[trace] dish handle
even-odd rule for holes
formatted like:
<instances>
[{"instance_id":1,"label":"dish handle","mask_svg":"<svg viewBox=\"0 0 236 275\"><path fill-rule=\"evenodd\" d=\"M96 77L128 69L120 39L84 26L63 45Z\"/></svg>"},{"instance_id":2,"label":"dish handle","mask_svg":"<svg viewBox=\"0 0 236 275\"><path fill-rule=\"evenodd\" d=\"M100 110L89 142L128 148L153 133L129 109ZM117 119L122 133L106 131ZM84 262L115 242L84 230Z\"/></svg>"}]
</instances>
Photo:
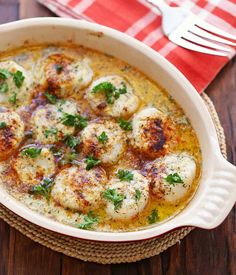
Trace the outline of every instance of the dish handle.
<instances>
[{"instance_id":1,"label":"dish handle","mask_svg":"<svg viewBox=\"0 0 236 275\"><path fill-rule=\"evenodd\" d=\"M222 223L229 213L233 207L236 201L236 167L226 160L222 155L218 155L215 162L216 164L213 173L212 178L206 182L207 186L205 190L206 194L204 195L202 200L199 201L198 210L196 215L192 216L190 224L197 227L208 229L211 229L216 227Z\"/></svg>"}]
</instances>

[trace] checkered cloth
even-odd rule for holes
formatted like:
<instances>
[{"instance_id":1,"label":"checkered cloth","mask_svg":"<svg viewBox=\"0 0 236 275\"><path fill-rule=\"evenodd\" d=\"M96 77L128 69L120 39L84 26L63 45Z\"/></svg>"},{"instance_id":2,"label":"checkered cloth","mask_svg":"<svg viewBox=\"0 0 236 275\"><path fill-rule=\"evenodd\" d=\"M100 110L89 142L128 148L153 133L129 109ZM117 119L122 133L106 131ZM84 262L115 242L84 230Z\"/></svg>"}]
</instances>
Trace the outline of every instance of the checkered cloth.
<instances>
[{"instance_id":1,"label":"checkered cloth","mask_svg":"<svg viewBox=\"0 0 236 275\"><path fill-rule=\"evenodd\" d=\"M151 47L158 52L178 68L187 78L199 92L202 92L214 78L220 70L233 56L225 57L220 57L194 52L180 47L174 44L165 37L161 29L161 15L153 12L145 0L37 0L58 15L64 17L83 19L101 24L121 31L136 38ZM189 1L183 0L178 0L174 1L166 0L166 2L172 6L180 6L190 10L201 18L218 27L226 31L236 35L236 0L193 0Z\"/></svg>"}]
</instances>

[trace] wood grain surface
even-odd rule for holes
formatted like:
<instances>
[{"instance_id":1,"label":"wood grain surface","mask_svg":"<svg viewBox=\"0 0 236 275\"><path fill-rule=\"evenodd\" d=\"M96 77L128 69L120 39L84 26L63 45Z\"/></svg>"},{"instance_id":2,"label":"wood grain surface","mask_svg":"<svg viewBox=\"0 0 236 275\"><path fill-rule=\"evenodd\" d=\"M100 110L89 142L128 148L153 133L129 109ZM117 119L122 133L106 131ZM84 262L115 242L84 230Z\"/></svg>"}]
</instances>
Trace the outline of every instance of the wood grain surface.
<instances>
[{"instance_id":1,"label":"wood grain surface","mask_svg":"<svg viewBox=\"0 0 236 275\"><path fill-rule=\"evenodd\" d=\"M221 226L215 229L210 231L198 229L195 230L182 241L169 249L160 255L136 263L115 265L102 265L80 261L63 255L46 248L32 241L9 226L4 222L0 220L0 275L92 275L155 275L159 274L178 275L186 274L201 275L236 275L236 216L235 207ZM228 158L230 162L236 164L236 59L234 58L218 75L206 91L214 103L225 131L227 142ZM0 23L4 23L22 18L41 16L53 16L53 14L33 0L0 0Z\"/></svg>"}]
</instances>

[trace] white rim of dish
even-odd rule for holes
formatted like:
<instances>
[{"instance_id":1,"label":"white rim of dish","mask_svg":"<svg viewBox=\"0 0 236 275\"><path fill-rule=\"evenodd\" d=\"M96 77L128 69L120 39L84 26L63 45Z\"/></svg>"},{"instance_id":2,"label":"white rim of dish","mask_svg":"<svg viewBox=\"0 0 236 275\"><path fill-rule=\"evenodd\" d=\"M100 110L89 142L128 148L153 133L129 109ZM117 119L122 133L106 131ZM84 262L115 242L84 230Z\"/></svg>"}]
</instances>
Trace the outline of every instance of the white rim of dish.
<instances>
[{"instance_id":1,"label":"white rim of dish","mask_svg":"<svg viewBox=\"0 0 236 275\"><path fill-rule=\"evenodd\" d=\"M90 31L101 32L108 37L136 49L147 57L151 59L165 70L171 77L179 82L188 100L196 105L196 109L201 116L201 118L205 125L205 130L210 140L211 147L209 149L213 166L206 181L207 188L199 198L197 203L198 209L193 208L183 214L183 211L171 219L160 224L147 229L129 232L108 232L86 231L62 224L39 214L31 210L22 204L18 202L9 195L0 193L0 202L13 212L31 222L50 230L66 235L88 240L108 242L123 242L143 240L157 237L177 228L187 226L195 226L208 229L218 226L226 217L236 201L236 168L231 164L225 160L221 154L214 125L209 113L200 96L186 78L170 63L156 52L144 44L129 36L116 30L93 23L73 19L57 18L33 18L0 25L0 33L1 37L10 31L15 31L35 27L43 26L54 27L67 27L75 29L87 29ZM220 184L216 184L220 179Z\"/></svg>"}]
</instances>

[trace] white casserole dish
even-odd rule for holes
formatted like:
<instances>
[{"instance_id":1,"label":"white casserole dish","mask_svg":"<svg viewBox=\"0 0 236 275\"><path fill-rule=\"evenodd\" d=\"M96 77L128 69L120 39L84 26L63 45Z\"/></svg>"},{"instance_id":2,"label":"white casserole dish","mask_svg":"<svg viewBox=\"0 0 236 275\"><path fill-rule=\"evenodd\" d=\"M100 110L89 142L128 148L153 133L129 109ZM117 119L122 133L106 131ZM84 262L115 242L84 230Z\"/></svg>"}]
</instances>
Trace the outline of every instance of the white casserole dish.
<instances>
[{"instance_id":1,"label":"white casserole dish","mask_svg":"<svg viewBox=\"0 0 236 275\"><path fill-rule=\"evenodd\" d=\"M174 217L160 224L144 230L120 233L99 232L82 230L59 223L34 212L19 202L14 199L4 190L0 190L0 202L15 213L33 223L53 231L71 236L90 240L119 242L124 241L136 241L150 238L158 236L176 228L184 226L194 226L207 229L213 228L219 225L226 217L236 201L236 168L222 157L215 129L209 113L200 96L188 81L175 67L153 50L140 42L118 31L92 23L70 19L48 18L34 18L6 24L0 26L0 51L4 51L27 44L58 43L72 42L78 44L113 55L125 61L131 65L139 69L145 74L165 88L181 106L190 120L197 134L201 147L203 159L202 174L198 189L194 197L185 209L180 213Z\"/></svg>"}]
</instances>

